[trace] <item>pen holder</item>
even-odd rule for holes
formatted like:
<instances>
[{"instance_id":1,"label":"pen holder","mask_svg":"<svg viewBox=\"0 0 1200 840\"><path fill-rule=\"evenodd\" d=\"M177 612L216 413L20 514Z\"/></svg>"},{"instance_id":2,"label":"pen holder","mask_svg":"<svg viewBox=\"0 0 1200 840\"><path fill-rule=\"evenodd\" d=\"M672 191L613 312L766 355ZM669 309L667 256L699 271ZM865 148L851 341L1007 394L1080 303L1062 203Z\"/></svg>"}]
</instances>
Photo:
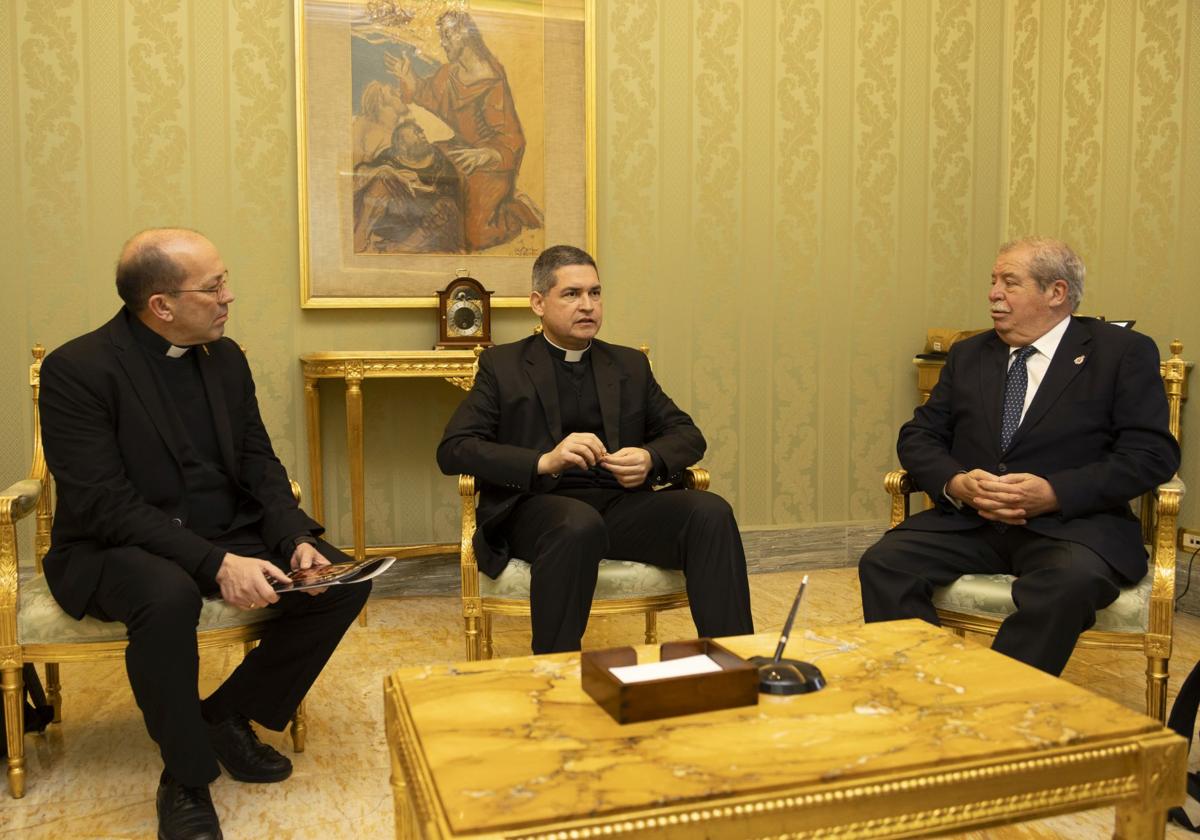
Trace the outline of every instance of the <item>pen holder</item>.
<instances>
[{"instance_id":1,"label":"pen holder","mask_svg":"<svg viewBox=\"0 0 1200 840\"><path fill-rule=\"evenodd\" d=\"M791 659L781 659L777 661L770 657L756 656L748 659L751 664L758 666L759 682L759 692L774 695L791 695L815 692L825 687L826 681L820 670L812 663Z\"/></svg>"}]
</instances>

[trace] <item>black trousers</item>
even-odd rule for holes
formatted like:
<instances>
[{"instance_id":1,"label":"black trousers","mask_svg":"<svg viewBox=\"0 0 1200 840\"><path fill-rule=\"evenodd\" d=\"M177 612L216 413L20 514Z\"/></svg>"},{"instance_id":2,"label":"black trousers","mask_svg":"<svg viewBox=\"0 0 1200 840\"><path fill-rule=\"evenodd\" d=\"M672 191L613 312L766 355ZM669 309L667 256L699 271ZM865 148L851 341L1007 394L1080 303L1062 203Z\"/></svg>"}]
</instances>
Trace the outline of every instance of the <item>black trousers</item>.
<instances>
[{"instance_id":1,"label":"black trousers","mask_svg":"<svg viewBox=\"0 0 1200 840\"><path fill-rule=\"evenodd\" d=\"M587 624L600 559L631 560L684 571L693 620L702 638L753 633L744 550L732 510L722 497L705 491L669 490L656 492L613 489L579 489L530 496L518 503L504 524L511 554L531 562L532 647L534 654L578 650Z\"/></svg>"},{"instance_id":2,"label":"black trousers","mask_svg":"<svg viewBox=\"0 0 1200 840\"><path fill-rule=\"evenodd\" d=\"M1080 544L1041 536L1023 527L1010 527L1001 531L989 525L965 531L937 532L892 529L860 558L859 569L864 619L868 622L916 618L940 625L932 600L933 588L949 584L964 574L1007 574L1017 576L1011 593L1018 609L1001 624L992 649L1056 676L1062 672L1081 633L1094 625L1096 611L1112 603L1119 596L1119 587L1130 584L1098 555Z\"/></svg>"},{"instance_id":3,"label":"black trousers","mask_svg":"<svg viewBox=\"0 0 1200 840\"><path fill-rule=\"evenodd\" d=\"M204 786L220 775L218 763L209 743L197 687L199 666L196 631L204 594L196 580L177 565L138 548L122 547L103 552L101 577L86 612L101 620L123 622L127 629L126 667L133 692L151 737L158 745L167 771L185 786ZM318 596L287 592L271 608L281 614L266 623L262 641L205 702L205 711L215 720L236 712L272 730L282 730L365 603L370 590L369 583L333 587ZM287 571L290 558L277 558L263 546L241 543L226 547L240 554L269 560ZM331 562L346 562L351 558L320 540L316 548Z\"/></svg>"}]
</instances>

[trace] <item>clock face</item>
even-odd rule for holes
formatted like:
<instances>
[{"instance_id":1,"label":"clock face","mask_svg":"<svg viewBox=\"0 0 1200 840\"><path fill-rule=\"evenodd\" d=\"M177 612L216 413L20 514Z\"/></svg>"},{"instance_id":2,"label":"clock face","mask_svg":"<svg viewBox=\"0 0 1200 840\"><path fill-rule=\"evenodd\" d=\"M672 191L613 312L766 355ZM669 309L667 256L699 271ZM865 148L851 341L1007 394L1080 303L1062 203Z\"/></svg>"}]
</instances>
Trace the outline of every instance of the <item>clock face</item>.
<instances>
[{"instance_id":1,"label":"clock face","mask_svg":"<svg viewBox=\"0 0 1200 840\"><path fill-rule=\"evenodd\" d=\"M470 306L463 306L456 309L453 314L454 324L455 328L461 331L468 331L475 327L478 319L477 313Z\"/></svg>"},{"instance_id":2,"label":"clock face","mask_svg":"<svg viewBox=\"0 0 1200 840\"><path fill-rule=\"evenodd\" d=\"M452 336L461 337L477 336L482 334L483 324L483 316L482 307L477 299L462 297L452 301L447 310L447 334Z\"/></svg>"}]
</instances>

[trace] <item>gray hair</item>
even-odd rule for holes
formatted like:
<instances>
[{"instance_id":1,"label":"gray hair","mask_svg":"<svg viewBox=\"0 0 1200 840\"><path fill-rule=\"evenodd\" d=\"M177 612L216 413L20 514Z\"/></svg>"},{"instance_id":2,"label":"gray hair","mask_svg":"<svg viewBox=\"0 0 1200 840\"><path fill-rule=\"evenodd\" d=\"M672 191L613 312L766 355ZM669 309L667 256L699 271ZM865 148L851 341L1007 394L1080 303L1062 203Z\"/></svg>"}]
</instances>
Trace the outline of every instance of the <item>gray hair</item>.
<instances>
[{"instance_id":1,"label":"gray hair","mask_svg":"<svg viewBox=\"0 0 1200 840\"><path fill-rule=\"evenodd\" d=\"M586 265L596 269L596 262L585 250L569 245L555 245L543 251L534 262L532 270L532 291L545 296L556 282L556 271L560 268L573 265Z\"/></svg>"},{"instance_id":2,"label":"gray hair","mask_svg":"<svg viewBox=\"0 0 1200 840\"><path fill-rule=\"evenodd\" d=\"M1027 247L1031 252L1028 262L1028 269L1031 276L1038 284L1040 289L1044 291L1057 280L1061 279L1067 283L1067 297L1073 313L1077 310L1083 296L1086 269L1082 260L1065 242L1050 237L1029 236L1006 242L999 250L1000 254Z\"/></svg>"}]
</instances>

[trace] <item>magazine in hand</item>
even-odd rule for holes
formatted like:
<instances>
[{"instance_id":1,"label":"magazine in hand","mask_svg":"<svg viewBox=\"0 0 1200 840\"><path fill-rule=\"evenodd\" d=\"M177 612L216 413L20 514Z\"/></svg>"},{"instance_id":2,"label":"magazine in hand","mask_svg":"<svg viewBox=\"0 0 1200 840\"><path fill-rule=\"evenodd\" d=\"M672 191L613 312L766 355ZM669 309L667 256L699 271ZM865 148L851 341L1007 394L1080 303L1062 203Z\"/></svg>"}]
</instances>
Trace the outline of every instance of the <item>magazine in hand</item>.
<instances>
[{"instance_id":1,"label":"magazine in hand","mask_svg":"<svg viewBox=\"0 0 1200 840\"><path fill-rule=\"evenodd\" d=\"M315 566L290 572L291 583L287 583L271 580L272 587L278 592L292 592L343 584L357 583L369 580L383 573L397 560L396 556L386 556L321 566Z\"/></svg>"}]
</instances>

